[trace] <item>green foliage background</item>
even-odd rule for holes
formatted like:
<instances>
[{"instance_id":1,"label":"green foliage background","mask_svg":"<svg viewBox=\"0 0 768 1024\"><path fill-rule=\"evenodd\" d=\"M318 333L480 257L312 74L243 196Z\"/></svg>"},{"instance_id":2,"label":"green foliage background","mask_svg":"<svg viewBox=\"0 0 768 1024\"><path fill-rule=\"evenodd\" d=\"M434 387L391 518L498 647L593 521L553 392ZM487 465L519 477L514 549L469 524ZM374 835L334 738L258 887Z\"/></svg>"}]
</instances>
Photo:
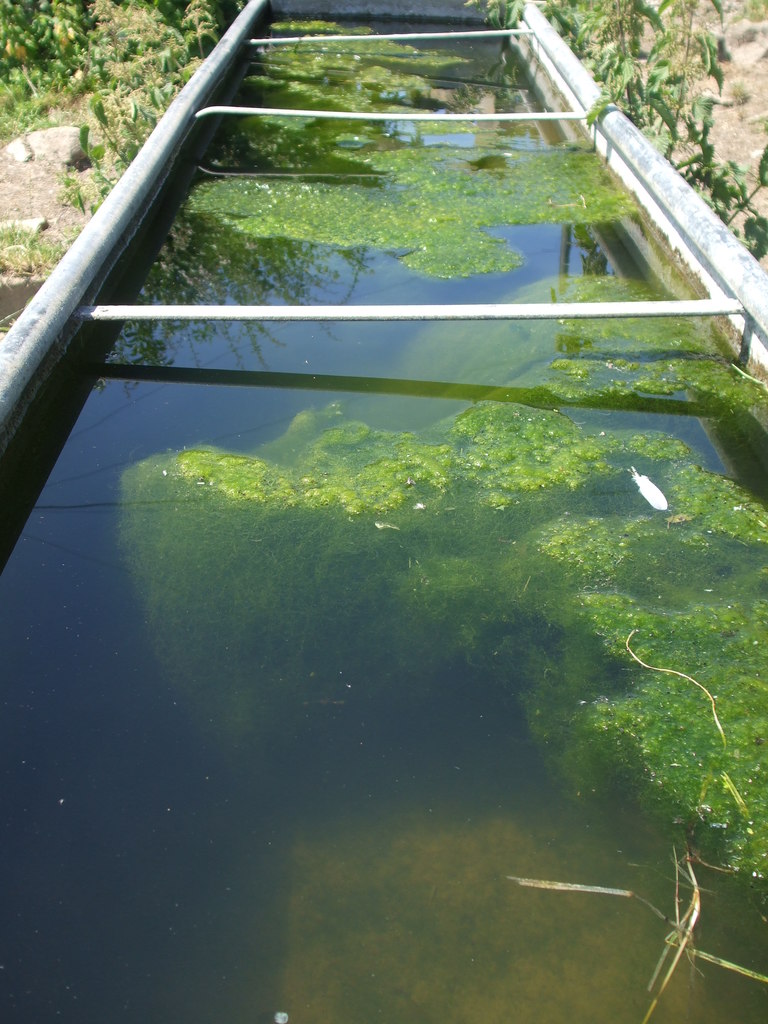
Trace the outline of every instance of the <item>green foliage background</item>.
<instances>
[{"instance_id":1,"label":"green foliage background","mask_svg":"<svg viewBox=\"0 0 768 1024\"><path fill-rule=\"evenodd\" d=\"M204 20L220 28L240 6L232 0L110 0L106 3L93 0L0 0L0 73L4 83L14 86L25 82L30 92L55 85L67 86L71 75L79 73L98 75L100 64L98 49L106 22L119 20L121 12L145 11L151 14L160 33L169 28L182 32L188 22ZM150 39L136 38L133 42L137 51L150 44Z\"/></svg>"},{"instance_id":2,"label":"green foliage background","mask_svg":"<svg viewBox=\"0 0 768 1024\"><path fill-rule=\"evenodd\" d=\"M95 208L131 160L165 108L218 38L219 33L243 5L242 0L0 0L0 139L42 124L53 107L70 107L90 96L90 109L84 113L83 145L96 171L88 191L71 179L65 193L75 206ZM755 206L755 195L768 184L768 145L755 172L734 161L719 161L711 139L713 99L705 89L722 86L715 36L698 25L699 0L665 0L657 6L638 0L571 0L564 4L545 4L544 11L603 85L603 95L592 116L597 117L609 104L618 103L758 259L768 253L768 221ZM485 9L492 23L516 24L525 5L519 0L469 0ZM722 18L721 0L711 0L712 10Z\"/></svg>"},{"instance_id":3,"label":"green foliage background","mask_svg":"<svg viewBox=\"0 0 768 1024\"><path fill-rule=\"evenodd\" d=\"M93 179L85 188L73 177L65 182L64 194L75 206L95 208L128 165L177 91L182 87L219 38L221 32L243 4L236 0L0 0L0 139L63 121L82 124L82 143L94 169Z\"/></svg>"}]
</instances>

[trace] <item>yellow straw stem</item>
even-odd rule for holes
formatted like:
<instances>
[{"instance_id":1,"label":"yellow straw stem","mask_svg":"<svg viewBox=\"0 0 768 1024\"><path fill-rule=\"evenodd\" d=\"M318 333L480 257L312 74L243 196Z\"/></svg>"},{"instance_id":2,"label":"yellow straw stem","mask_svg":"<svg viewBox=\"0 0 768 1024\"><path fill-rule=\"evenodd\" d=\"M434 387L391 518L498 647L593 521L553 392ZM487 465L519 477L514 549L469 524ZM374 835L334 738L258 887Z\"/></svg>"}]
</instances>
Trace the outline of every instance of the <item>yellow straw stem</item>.
<instances>
[{"instance_id":1,"label":"yellow straw stem","mask_svg":"<svg viewBox=\"0 0 768 1024\"><path fill-rule=\"evenodd\" d=\"M665 958L669 948L673 945L677 944L677 950L657 993L652 1002L641 1024L647 1024L654 1011L690 940L699 917L701 908L700 890L689 860L686 859L687 872L693 888L691 902L676 931L666 938L669 945L663 954L652 979L650 988L655 982L661 964Z\"/></svg>"},{"instance_id":2,"label":"yellow straw stem","mask_svg":"<svg viewBox=\"0 0 768 1024\"><path fill-rule=\"evenodd\" d=\"M631 890L593 885L518 877L520 876L505 876L511 880L522 886L562 892L576 892L607 895L628 898L634 898L647 907L657 916L666 922L670 923L665 914L644 898Z\"/></svg>"},{"instance_id":3,"label":"yellow straw stem","mask_svg":"<svg viewBox=\"0 0 768 1024\"><path fill-rule=\"evenodd\" d=\"M643 667L649 670L673 675L693 683L697 687L705 694L710 703L715 724L718 731L721 737L724 747L726 746L726 738L717 713L715 699L708 689L694 678L687 674L673 669L651 665L640 659L630 647L630 641L638 629L633 629L625 642L626 649L634 660Z\"/></svg>"},{"instance_id":4,"label":"yellow straw stem","mask_svg":"<svg viewBox=\"0 0 768 1024\"><path fill-rule=\"evenodd\" d=\"M603 894L631 898L635 897L635 893L629 890L592 885L537 879L525 878L514 876L505 876L511 880L522 886L559 891L567 891Z\"/></svg>"},{"instance_id":5,"label":"yellow straw stem","mask_svg":"<svg viewBox=\"0 0 768 1024\"><path fill-rule=\"evenodd\" d=\"M741 966L712 954L709 954L700 950L695 950L694 954L696 957L762 983L768 984L768 976Z\"/></svg>"}]
</instances>

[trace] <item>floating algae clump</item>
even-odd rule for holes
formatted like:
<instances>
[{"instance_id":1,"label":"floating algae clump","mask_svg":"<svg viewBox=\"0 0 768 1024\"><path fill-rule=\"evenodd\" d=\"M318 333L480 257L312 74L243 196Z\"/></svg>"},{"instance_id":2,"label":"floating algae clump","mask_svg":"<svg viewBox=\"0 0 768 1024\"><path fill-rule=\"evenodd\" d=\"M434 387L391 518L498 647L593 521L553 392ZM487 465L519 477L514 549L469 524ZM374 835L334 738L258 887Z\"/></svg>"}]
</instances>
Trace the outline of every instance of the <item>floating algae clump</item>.
<instances>
[{"instance_id":1,"label":"floating algae clump","mask_svg":"<svg viewBox=\"0 0 768 1024\"><path fill-rule=\"evenodd\" d=\"M184 452L179 456L178 469L183 476L211 486L228 497L290 508L317 509L332 507L353 515L368 511L380 513L394 510L403 505L408 495L407 478L418 482L420 494L444 491L450 464L450 453L447 446L425 445L411 435L400 435L392 448L385 450L380 442L364 424L345 423L327 429L306 451L306 461L299 472L278 469L258 457L227 455L217 451L205 450ZM382 448L370 462L371 448Z\"/></svg>"},{"instance_id":2,"label":"floating algae clump","mask_svg":"<svg viewBox=\"0 0 768 1024\"><path fill-rule=\"evenodd\" d=\"M326 428L318 437L308 442L299 467L279 467L257 456L235 455L213 450L182 451L177 460L177 473L202 485L208 485L230 498L307 509L334 507L353 515L391 511L401 507L415 494L432 501L460 483L472 486L474 504L505 507L523 493L556 484L572 490L584 483L585 473L609 470L603 456L609 444L603 440L579 433L558 413L497 407L489 403L477 406L457 418L442 443L426 442L409 432L396 434L372 430L364 424L346 421Z\"/></svg>"},{"instance_id":3,"label":"floating algae clump","mask_svg":"<svg viewBox=\"0 0 768 1024\"><path fill-rule=\"evenodd\" d=\"M729 866L762 876L768 864L768 793L763 743L768 733L768 688L765 649L768 621L768 525L763 508L748 500L733 483L689 466L681 468L669 490L675 514L660 519L650 515L627 522L614 517L561 518L550 523L539 538L540 551L560 562L572 582L585 626L602 640L608 654L627 662L622 687L601 700L559 709L560 727L576 738L565 757L572 772L593 772L590 785L604 785L606 762L632 784L644 802L661 810L668 820L684 820L704 849L726 849ZM550 730L556 715L538 715ZM532 707L541 697L531 694Z\"/></svg>"},{"instance_id":4,"label":"floating algae clump","mask_svg":"<svg viewBox=\"0 0 768 1024\"><path fill-rule=\"evenodd\" d=\"M224 128L217 158L225 177L199 184L187 205L188 215L209 216L252 239L278 238L301 243L385 252L419 274L442 279L511 271L522 263L521 255L492 231L499 226L568 221L575 225L614 221L637 209L588 148L548 146L527 126L447 124L398 120L398 114L437 111L513 110L521 99L516 80L506 71L504 81L452 89L434 88L435 77L459 66L466 75L468 62L448 52L421 52L400 44L378 40L373 52L363 42L334 43L332 37L308 50L279 49L262 54L259 74L243 82L239 103L284 109L379 111L392 118L351 133L347 122L319 118L297 120L280 116L240 118ZM477 69L479 81L489 69ZM242 166L245 178L233 173Z\"/></svg>"},{"instance_id":5,"label":"floating algae clump","mask_svg":"<svg viewBox=\"0 0 768 1024\"><path fill-rule=\"evenodd\" d=\"M223 729L258 734L293 716L304 701L347 699L345 665L357 678L356 697L375 691L426 692L447 661L467 656L466 637L473 636L479 658L483 637L508 621L528 569L514 542L529 528L530 501L537 504L546 490L556 510L576 501L579 482L607 470L602 445L556 413L489 404L473 408L426 436L375 430L344 418L336 405L321 413L300 413L283 438L250 455L207 449L148 459L125 473L125 536L166 664L185 689ZM451 594L456 590L478 611L457 628ZM538 454L543 437L559 452L547 488L546 469ZM496 610L485 616L489 575L493 576ZM448 612L438 624L433 602Z\"/></svg>"},{"instance_id":6,"label":"floating algae clump","mask_svg":"<svg viewBox=\"0 0 768 1024\"><path fill-rule=\"evenodd\" d=\"M575 787L621 780L666 822L679 821L714 858L761 877L768 852L768 789L765 785L768 715L764 644L768 622L768 524L764 509L731 482L697 468L685 444L656 434L607 436L583 430L561 413L487 401L420 434L379 430L346 418L340 405L298 415L283 437L248 455L205 448L146 460L125 472L124 540L165 670L194 712L223 738L254 740L296 729L320 708L358 707L382 700L401 708L439 692L445 673L459 670L474 686L503 685L520 700L534 733ZM668 515L648 508L629 477L630 464L649 474L670 499Z\"/></svg>"},{"instance_id":7,"label":"floating algae clump","mask_svg":"<svg viewBox=\"0 0 768 1024\"><path fill-rule=\"evenodd\" d=\"M255 182L233 178L199 185L189 201L189 212L199 215L214 214L227 225L253 238L282 238L349 249L360 245L396 254L403 264L416 272L440 278L509 271L520 265L521 256L488 230L504 224L559 223L564 215L559 207L586 193L589 202L585 209L579 201L569 216L588 222L616 219L635 208L615 189L591 153L521 152L510 154L508 174L472 174L461 146L441 146L379 151L359 158L361 167L378 176L376 185L282 180Z\"/></svg>"},{"instance_id":8,"label":"floating algae clump","mask_svg":"<svg viewBox=\"0 0 768 1024\"><path fill-rule=\"evenodd\" d=\"M542 338L551 333L551 354L546 379L553 392L564 400L612 399L618 404L637 395L671 398L689 396L700 402L709 415L745 417L765 397L760 382L746 380L734 370L732 354L714 325L704 326L693 317L627 318L565 321L551 325L537 325L536 331ZM592 275L573 278L559 286L557 300L564 302L644 301L658 298L646 283L608 276ZM539 284L539 293L525 301L541 300L544 296Z\"/></svg>"}]
</instances>

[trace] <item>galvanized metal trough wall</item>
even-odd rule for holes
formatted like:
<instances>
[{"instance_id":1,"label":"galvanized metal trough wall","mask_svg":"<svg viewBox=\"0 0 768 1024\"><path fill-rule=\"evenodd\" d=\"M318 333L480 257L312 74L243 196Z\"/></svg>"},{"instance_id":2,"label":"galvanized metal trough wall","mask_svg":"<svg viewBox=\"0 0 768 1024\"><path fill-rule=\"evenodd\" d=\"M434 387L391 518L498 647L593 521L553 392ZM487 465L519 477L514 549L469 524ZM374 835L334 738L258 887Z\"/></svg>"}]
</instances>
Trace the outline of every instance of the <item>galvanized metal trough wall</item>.
<instances>
[{"instance_id":1,"label":"galvanized metal trough wall","mask_svg":"<svg viewBox=\"0 0 768 1024\"><path fill-rule=\"evenodd\" d=\"M65 354L80 325L79 309L98 302L104 282L153 206L181 148L196 124L196 113L209 102L235 65L256 25L268 16L327 16L335 18L427 20L478 24L479 13L459 0L428 1L417 6L410 0L343 0L327 10L316 0L270 1L250 0L212 54L181 92L119 183L0 345L0 455L7 449L35 398ZM700 291L719 311L727 313L735 332L735 348L743 364L768 376L768 275L685 182L617 109L609 109L591 129L579 126L575 131L591 131L596 149L635 196L662 237L699 284ZM525 7L523 27L531 32L515 42L537 79L544 77L557 106L585 115L600 94L593 79L532 3ZM506 310L498 314L512 318L527 312Z\"/></svg>"}]
</instances>

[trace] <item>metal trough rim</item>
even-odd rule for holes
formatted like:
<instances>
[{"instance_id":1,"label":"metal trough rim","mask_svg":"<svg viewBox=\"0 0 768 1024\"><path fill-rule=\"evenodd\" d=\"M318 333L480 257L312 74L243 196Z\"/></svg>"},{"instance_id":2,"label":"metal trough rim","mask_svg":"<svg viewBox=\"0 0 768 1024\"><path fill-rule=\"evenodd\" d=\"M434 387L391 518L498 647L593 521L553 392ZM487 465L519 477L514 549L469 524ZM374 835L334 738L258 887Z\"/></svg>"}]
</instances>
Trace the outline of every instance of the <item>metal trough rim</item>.
<instances>
[{"instance_id":1,"label":"metal trough rim","mask_svg":"<svg viewBox=\"0 0 768 1024\"><path fill-rule=\"evenodd\" d=\"M739 300L723 298L718 299L617 302L511 303L472 304L425 304L292 306L238 305L103 305L79 307L77 317L84 322L131 321L361 321L469 321L492 320L552 320L736 315L744 313Z\"/></svg>"},{"instance_id":2,"label":"metal trough rim","mask_svg":"<svg viewBox=\"0 0 768 1024\"><path fill-rule=\"evenodd\" d=\"M139 153L0 344L0 454L8 448L37 394L64 356L73 334L73 316L76 310L101 284L104 268L112 268L135 231L142 214L170 172L174 158L194 123L194 111L209 100L221 79L240 55L245 41L251 34L257 18L268 12L269 0L249 0L205 62L201 65L164 114Z\"/></svg>"},{"instance_id":3,"label":"metal trough rim","mask_svg":"<svg viewBox=\"0 0 768 1024\"><path fill-rule=\"evenodd\" d=\"M710 296L725 295L738 298L744 307L744 315L732 319L732 326L741 336L740 347L735 345L739 360L768 374L768 277L758 262L679 173L617 107L609 106L591 126L592 137L599 154L644 208L650 220L663 237L671 253L676 254ZM529 2L524 7L521 23L533 29L533 34L520 42L522 57L553 84L555 91L571 105L591 109L600 98L600 89L595 80L534 4Z\"/></svg>"}]
</instances>

